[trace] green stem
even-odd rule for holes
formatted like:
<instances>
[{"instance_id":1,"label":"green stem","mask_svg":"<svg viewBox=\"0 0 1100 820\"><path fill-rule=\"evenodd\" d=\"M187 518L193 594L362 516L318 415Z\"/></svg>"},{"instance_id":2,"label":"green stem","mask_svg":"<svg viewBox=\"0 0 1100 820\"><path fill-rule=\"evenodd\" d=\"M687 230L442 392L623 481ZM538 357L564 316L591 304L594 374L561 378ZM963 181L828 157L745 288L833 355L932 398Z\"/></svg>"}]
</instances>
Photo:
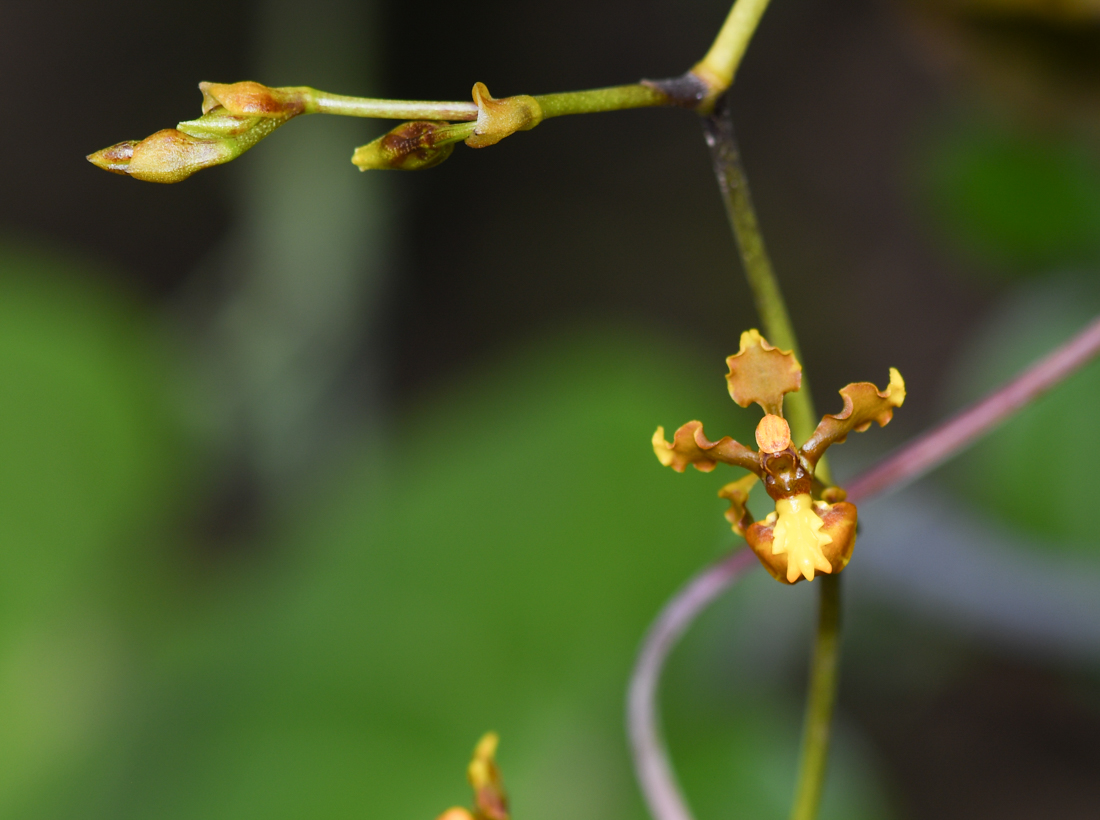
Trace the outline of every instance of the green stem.
<instances>
[{"instance_id":1,"label":"green stem","mask_svg":"<svg viewBox=\"0 0 1100 820\"><path fill-rule=\"evenodd\" d=\"M477 119L478 109L472 101L462 102L413 101L364 98L339 95L308 88L310 98L307 108L308 112L358 117L411 120L426 120L471 121Z\"/></svg>"},{"instance_id":2,"label":"green stem","mask_svg":"<svg viewBox=\"0 0 1100 820\"><path fill-rule=\"evenodd\" d=\"M533 97L539 104L545 118L574 114L582 114L647 107L667 106L673 104L667 94L651 86L640 84L627 85L581 91L538 95Z\"/></svg>"},{"instance_id":3,"label":"green stem","mask_svg":"<svg viewBox=\"0 0 1100 820\"><path fill-rule=\"evenodd\" d=\"M307 106L308 112L359 117L417 120L471 121L477 118L479 108L472 102L411 101L362 98L332 94L314 89L308 89L309 99ZM647 107L671 106L679 103L657 87L643 84L633 84L613 87L535 96L545 118L574 114L584 114Z\"/></svg>"},{"instance_id":4,"label":"green stem","mask_svg":"<svg viewBox=\"0 0 1100 820\"><path fill-rule=\"evenodd\" d=\"M799 778L789 820L814 820L817 816L825 781L830 743L832 719L837 693L840 644L840 575L821 575L818 618L804 718Z\"/></svg>"},{"instance_id":5,"label":"green stem","mask_svg":"<svg viewBox=\"0 0 1100 820\"><path fill-rule=\"evenodd\" d=\"M721 98L716 104L714 113L704 120L705 133L730 223L737 240L747 277L767 337L776 346L792 350L801 359L793 327L763 240L745 173L735 139L727 98ZM832 718L837 692L840 627L840 592L838 575L821 575L819 615L811 667L802 741L800 768L790 820L812 820L816 817L825 780ZM804 442L813 432L816 416L807 381L803 379L801 390L785 396L784 410L796 439ZM821 459L815 473L826 484L831 483L827 464Z\"/></svg>"},{"instance_id":6,"label":"green stem","mask_svg":"<svg viewBox=\"0 0 1100 820\"><path fill-rule=\"evenodd\" d=\"M737 241L746 276L768 341L779 348L793 351L797 359L803 359L785 302L763 240L747 179L735 138L727 100L723 97L716 105L714 113L704 120L705 133L729 222ZM785 396L784 411L796 440L803 441L809 438L816 426L816 415L807 381L803 378L801 390ZM828 470L822 477L820 463L817 474L827 483Z\"/></svg>"},{"instance_id":7,"label":"green stem","mask_svg":"<svg viewBox=\"0 0 1100 820\"><path fill-rule=\"evenodd\" d=\"M724 24L708 52L692 71L711 87L715 99L728 89L770 0L737 0L731 9Z\"/></svg>"}]
</instances>

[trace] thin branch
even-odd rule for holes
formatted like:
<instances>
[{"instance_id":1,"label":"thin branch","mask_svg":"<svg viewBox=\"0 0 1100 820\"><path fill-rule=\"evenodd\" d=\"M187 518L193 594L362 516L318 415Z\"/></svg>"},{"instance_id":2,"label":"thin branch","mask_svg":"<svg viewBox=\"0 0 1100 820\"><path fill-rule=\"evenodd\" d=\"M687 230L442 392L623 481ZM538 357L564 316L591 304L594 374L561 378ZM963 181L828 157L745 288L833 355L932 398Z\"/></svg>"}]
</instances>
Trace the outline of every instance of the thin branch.
<instances>
[{"instance_id":1,"label":"thin branch","mask_svg":"<svg viewBox=\"0 0 1100 820\"><path fill-rule=\"evenodd\" d=\"M308 110L313 113L372 118L418 120L472 121L476 119L478 112L477 106L471 101L455 101L451 102L378 99L339 95L315 89L309 89Z\"/></svg>"},{"instance_id":2,"label":"thin branch","mask_svg":"<svg viewBox=\"0 0 1100 820\"><path fill-rule=\"evenodd\" d=\"M1100 353L1100 316L1077 335L994 392L944 423L920 436L851 482L847 489L849 498L855 502L883 492L896 490L924 475L954 456L989 432L1014 413L1050 390Z\"/></svg>"},{"instance_id":3,"label":"thin branch","mask_svg":"<svg viewBox=\"0 0 1100 820\"><path fill-rule=\"evenodd\" d=\"M749 549L743 549L702 570L669 600L654 621L644 639L632 673L628 696L627 718L636 774L650 810L656 820L694 820L677 784L662 736L657 704L657 693L662 669L670 652L689 625L717 596L736 581L757 562Z\"/></svg>"}]
</instances>

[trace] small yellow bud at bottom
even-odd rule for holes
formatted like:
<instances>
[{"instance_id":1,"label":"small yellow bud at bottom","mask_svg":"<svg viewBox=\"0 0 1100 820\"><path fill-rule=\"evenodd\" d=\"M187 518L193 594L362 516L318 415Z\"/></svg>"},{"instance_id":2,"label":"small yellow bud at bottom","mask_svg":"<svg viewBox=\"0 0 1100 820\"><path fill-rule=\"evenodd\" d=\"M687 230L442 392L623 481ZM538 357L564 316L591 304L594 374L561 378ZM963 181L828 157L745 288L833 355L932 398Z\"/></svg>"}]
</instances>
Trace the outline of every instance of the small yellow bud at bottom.
<instances>
[{"instance_id":1,"label":"small yellow bud at bottom","mask_svg":"<svg viewBox=\"0 0 1100 820\"><path fill-rule=\"evenodd\" d=\"M776 502L776 519L772 549L774 555L787 554L787 580L792 583L801 575L812 582L816 571L832 573L832 565L824 556L821 548L833 542L832 537L821 531L825 523L814 510L810 494L799 494Z\"/></svg>"},{"instance_id":2,"label":"small yellow bud at bottom","mask_svg":"<svg viewBox=\"0 0 1100 820\"><path fill-rule=\"evenodd\" d=\"M447 810L436 819L439 820L474 820L473 816L467 809L459 807L454 807Z\"/></svg>"}]
</instances>

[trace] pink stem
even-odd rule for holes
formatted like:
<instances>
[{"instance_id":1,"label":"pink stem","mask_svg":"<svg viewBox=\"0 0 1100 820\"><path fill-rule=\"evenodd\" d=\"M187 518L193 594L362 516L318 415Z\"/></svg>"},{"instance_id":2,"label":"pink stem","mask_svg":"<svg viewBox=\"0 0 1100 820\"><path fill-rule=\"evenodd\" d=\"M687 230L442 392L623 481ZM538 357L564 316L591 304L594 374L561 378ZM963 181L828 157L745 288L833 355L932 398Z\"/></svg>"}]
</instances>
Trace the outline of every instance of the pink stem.
<instances>
[{"instance_id":1,"label":"pink stem","mask_svg":"<svg viewBox=\"0 0 1100 820\"><path fill-rule=\"evenodd\" d=\"M946 422L926 432L848 484L846 488L849 500L857 502L889 490L895 490L917 479L963 450L1014 413L1055 386L1100 353L1100 318L1097 318L1075 337L1034 364L1014 379Z\"/></svg>"},{"instance_id":2,"label":"pink stem","mask_svg":"<svg viewBox=\"0 0 1100 820\"><path fill-rule=\"evenodd\" d=\"M661 735L657 705L657 691L661 672L670 651L694 619L722 592L755 565L755 556L749 549L742 549L711 565L696 575L669 600L654 621L645 637L633 670L628 696L627 720L637 776L652 815L659 820L692 820L692 815L680 791Z\"/></svg>"}]
</instances>

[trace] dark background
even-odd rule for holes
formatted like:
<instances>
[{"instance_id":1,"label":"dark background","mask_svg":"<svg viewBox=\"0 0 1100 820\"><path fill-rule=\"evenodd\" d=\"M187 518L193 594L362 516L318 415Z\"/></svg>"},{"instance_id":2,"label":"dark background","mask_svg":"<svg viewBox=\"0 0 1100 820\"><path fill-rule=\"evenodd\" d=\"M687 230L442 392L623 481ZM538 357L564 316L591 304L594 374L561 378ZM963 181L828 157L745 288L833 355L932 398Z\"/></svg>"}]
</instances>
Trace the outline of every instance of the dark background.
<instances>
[{"instance_id":1,"label":"dark background","mask_svg":"<svg viewBox=\"0 0 1100 820\"><path fill-rule=\"evenodd\" d=\"M647 450L652 428L701 417L716 434L751 435L752 419L724 400L723 359L755 320L695 114L649 109L555 120L482 151L459 147L444 165L421 174L358 173L347 159L388 124L315 117L293 122L238 161L166 187L97 171L83 155L198 115L198 80L304 84L343 94L460 101L481 80L498 96L587 88L679 74L702 55L728 10L719 2L405 4L271 1L197 6L4 3L0 8L0 74L9 99L0 134L0 398L7 409L0 477L6 608L0 608L0 725L8 724L0 817L425 817L462 801L465 756L481 731L497 727L518 819L642 817L623 741L620 703L633 650L654 611L697 567L733 546L710 477L664 475ZM833 410L840 385L902 370L910 396L890 427L855 438L833 457L841 479L976 396L1069 336L1100 308L1100 8L1086 2L1057 13L1042 2L774 2L738 75L731 102L763 229L787 297L821 409ZM864 532L851 570L839 746L825 814L845 818L1094 818L1100 805L1099 564L1096 548L1099 370L1093 366L948 469L861 515ZM791 787L814 590L753 578L705 617L672 659L665 702L672 751L699 816L782 817Z\"/></svg>"}]
</instances>

